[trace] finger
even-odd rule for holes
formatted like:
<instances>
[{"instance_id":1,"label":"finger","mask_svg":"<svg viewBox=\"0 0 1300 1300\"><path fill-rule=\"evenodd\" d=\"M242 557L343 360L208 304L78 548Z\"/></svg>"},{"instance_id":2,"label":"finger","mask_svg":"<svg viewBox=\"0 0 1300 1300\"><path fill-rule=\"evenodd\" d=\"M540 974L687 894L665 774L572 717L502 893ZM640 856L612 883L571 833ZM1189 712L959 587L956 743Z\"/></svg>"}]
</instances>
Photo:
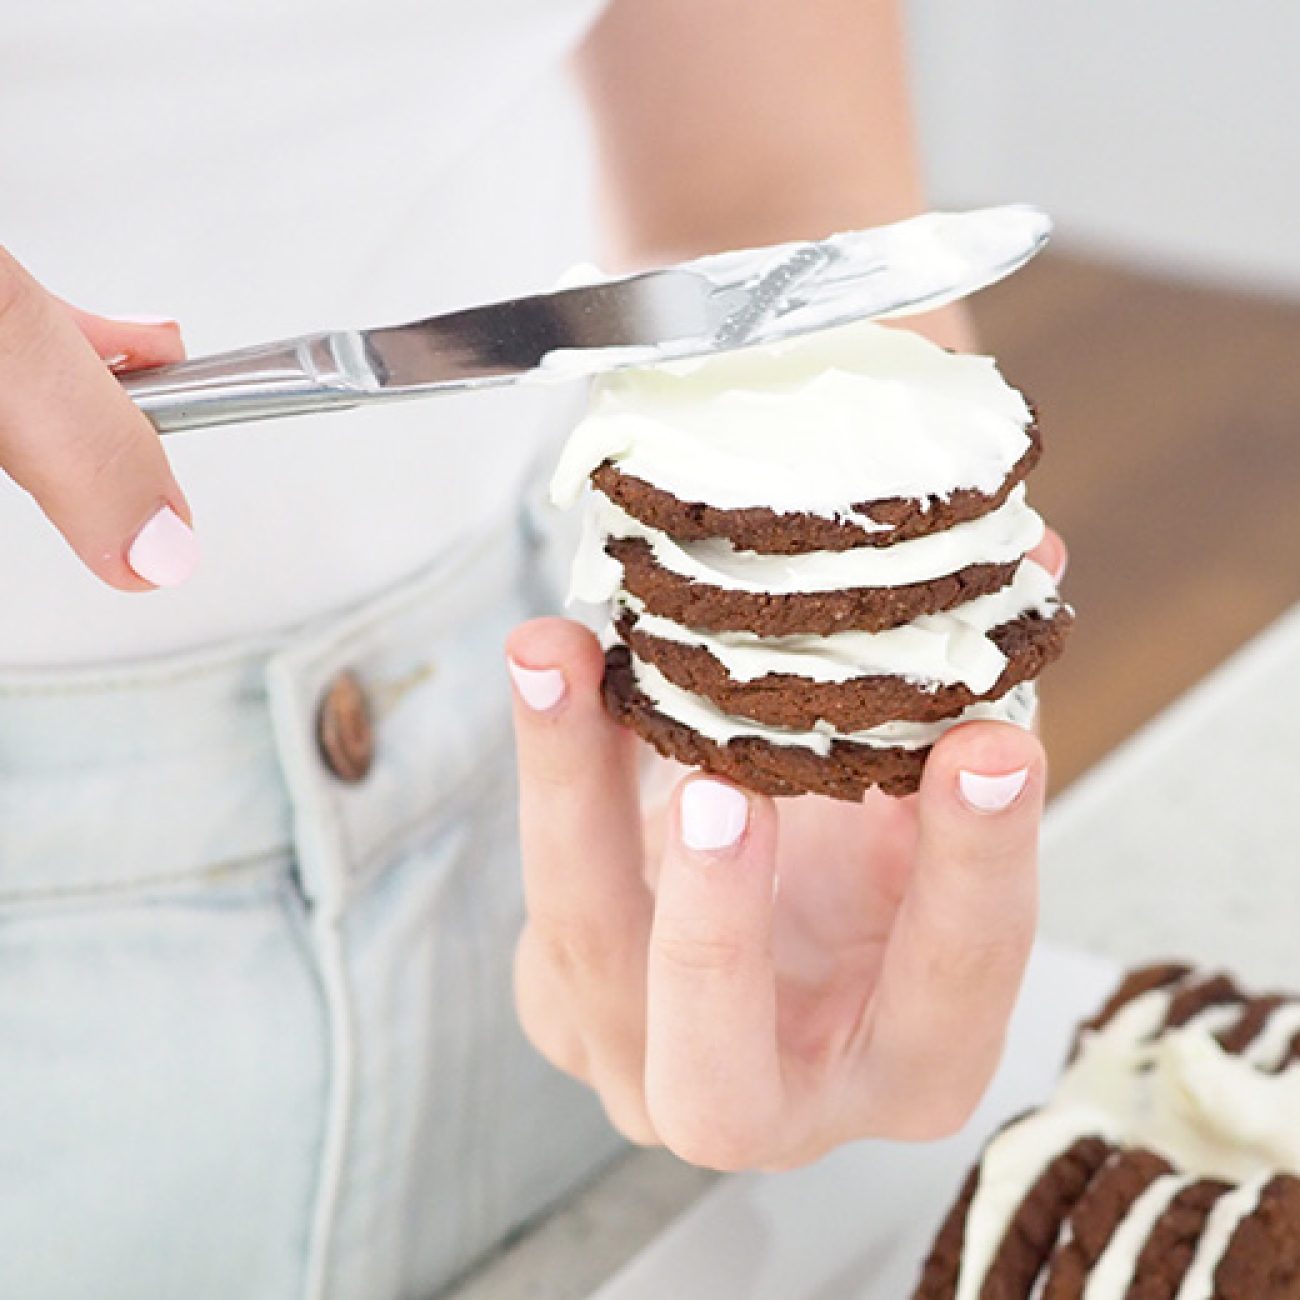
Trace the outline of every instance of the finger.
<instances>
[{"instance_id":1,"label":"finger","mask_svg":"<svg viewBox=\"0 0 1300 1300\"><path fill-rule=\"evenodd\" d=\"M174 585L188 577L197 561L188 505L171 472L156 432L123 392L61 305L0 249L0 467L30 493L88 567L109 584L127 591Z\"/></svg>"},{"instance_id":2,"label":"finger","mask_svg":"<svg viewBox=\"0 0 1300 1300\"><path fill-rule=\"evenodd\" d=\"M889 942L867 1022L862 1057L861 1121L873 1131L900 1138L936 1137L963 1124L994 1071L1034 934L1037 905L1037 842L1045 784L1045 759L1037 738L1014 725L989 722L956 727L937 743L926 765L917 804L919 831L916 863Z\"/></svg>"},{"instance_id":3,"label":"finger","mask_svg":"<svg viewBox=\"0 0 1300 1300\"><path fill-rule=\"evenodd\" d=\"M514 687L525 896L532 938L569 993L570 1012L586 1046L592 1079L616 1122L626 1133L645 1126L643 1095L645 1003L645 954L652 904L641 874L641 831L635 751L631 736L610 719L600 694L605 660L594 637L577 623L551 617L516 628L506 646Z\"/></svg>"},{"instance_id":4,"label":"finger","mask_svg":"<svg viewBox=\"0 0 1300 1300\"><path fill-rule=\"evenodd\" d=\"M1049 527L1039 544L1028 553L1028 557L1038 563L1051 574L1054 582L1059 585L1068 565L1068 549L1060 535Z\"/></svg>"},{"instance_id":5,"label":"finger","mask_svg":"<svg viewBox=\"0 0 1300 1300\"><path fill-rule=\"evenodd\" d=\"M71 316L82 334L109 368L118 373L182 361L186 355L179 325L175 320L164 318L115 318L100 316L64 303L64 308Z\"/></svg>"},{"instance_id":6,"label":"finger","mask_svg":"<svg viewBox=\"0 0 1300 1300\"><path fill-rule=\"evenodd\" d=\"M513 975L515 1003L521 1029L537 1051L557 1069L585 1083L591 1083L588 1054L568 1009L568 990L562 987L554 967L547 961L534 929L526 925L516 947Z\"/></svg>"},{"instance_id":7,"label":"finger","mask_svg":"<svg viewBox=\"0 0 1300 1300\"><path fill-rule=\"evenodd\" d=\"M771 949L777 827L773 803L709 776L686 780L671 810L667 843L660 871L649 959L646 1089L649 1114L661 1138L681 1159L716 1169L737 1169L761 1163L785 1140L782 1131L785 1102L777 1039L777 999Z\"/></svg>"}]
</instances>

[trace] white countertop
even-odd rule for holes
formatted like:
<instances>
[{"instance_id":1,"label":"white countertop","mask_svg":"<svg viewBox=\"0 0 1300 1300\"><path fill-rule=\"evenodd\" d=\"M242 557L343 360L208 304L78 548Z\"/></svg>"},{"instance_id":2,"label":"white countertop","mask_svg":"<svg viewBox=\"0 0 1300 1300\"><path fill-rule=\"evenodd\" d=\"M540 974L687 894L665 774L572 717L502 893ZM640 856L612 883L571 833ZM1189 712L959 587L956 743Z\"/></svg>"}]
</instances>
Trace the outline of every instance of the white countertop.
<instances>
[{"instance_id":1,"label":"white countertop","mask_svg":"<svg viewBox=\"0 0 1300 1300\"><path fill-rule=\"evenodd\" d=\"M1132 963L1168 956L1230 967L1250 983L1300 988L1300 704L1300 610L1298 606L1065 792L1050 808L1044 830L1042 931L1048 937ZM716 1180L659 1152L632 1152L549 1219L492 1259L444 1300L582 1300Z\"/></svg>"}]
</instances>

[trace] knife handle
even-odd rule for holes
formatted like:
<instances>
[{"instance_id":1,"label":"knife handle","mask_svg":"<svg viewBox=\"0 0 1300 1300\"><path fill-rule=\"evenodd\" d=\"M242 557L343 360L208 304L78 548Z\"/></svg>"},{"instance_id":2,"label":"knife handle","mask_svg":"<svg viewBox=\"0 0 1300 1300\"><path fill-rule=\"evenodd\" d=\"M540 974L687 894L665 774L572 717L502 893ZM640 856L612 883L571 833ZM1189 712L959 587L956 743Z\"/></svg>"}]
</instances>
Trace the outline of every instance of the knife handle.
<instances>
[{"instance_id":1,"label":"knife handle","mask_svg":"<svg viewBox=\"0 0 1300 1300\"><path fill-rule=\"evenodd\" d=\"M199 428L350 407L363 403L375 387L359 336L346 333L324 333L221 353L121 376L121 385L161 434Z\"/></svg>"}]
</instances>

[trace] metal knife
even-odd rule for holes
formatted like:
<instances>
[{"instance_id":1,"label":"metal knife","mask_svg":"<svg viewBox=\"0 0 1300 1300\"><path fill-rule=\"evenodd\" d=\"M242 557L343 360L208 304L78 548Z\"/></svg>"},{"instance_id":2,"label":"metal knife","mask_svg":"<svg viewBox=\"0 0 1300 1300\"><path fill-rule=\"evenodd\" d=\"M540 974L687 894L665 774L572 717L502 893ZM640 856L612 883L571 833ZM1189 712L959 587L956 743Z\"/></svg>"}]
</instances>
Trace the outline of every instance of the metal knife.
<instances>
[{"instance_id":1,"label":"metal knife","mask_svg":"<svg viewBox=\"0 0 1300 1300\"><path fill-rule=\"evenodd\" d=\"M1049 217L1033 207L1013 205L955 214L935 213L868 230L838 234L823 240L712 255L668 268L460 310L411 323L369 329L327 331L125 375L123 386L161 433L414 398L441 392L598 373L768 343L855 320L920 313L956 300L1012 273L1043 247L1052 231Z\"/></svg>"}]
</instances>

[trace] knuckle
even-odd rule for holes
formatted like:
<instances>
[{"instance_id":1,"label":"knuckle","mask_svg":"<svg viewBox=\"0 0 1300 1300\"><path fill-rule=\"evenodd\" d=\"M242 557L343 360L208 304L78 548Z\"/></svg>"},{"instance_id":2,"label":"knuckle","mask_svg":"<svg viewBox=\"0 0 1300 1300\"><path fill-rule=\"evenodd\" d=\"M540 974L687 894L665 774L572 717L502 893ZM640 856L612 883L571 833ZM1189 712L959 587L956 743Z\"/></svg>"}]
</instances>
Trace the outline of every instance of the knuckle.
<instances>
[{"instance_id":1,"label":"knuckle","mask_svg":"<svg viewBox=\"0 0 1300 1300\"><path fill-rule=\"evenodd\" d=\"M749 946L738 938L722 935L694 935L678 933L657 933L653 939L653 948L658 958L668 967L684 972L705 975L726 975L742 970L751 962L751 951Z\"/></svg>"},{"instance_id":2,"label":"knuckle","mask_svg":"<svg viewBox=\"0 0 1300 1300\"><path fill-rule=\"evenodd\" d=\"M6 347L21 351L25 355L40 352L47 340L46 317L42 312L43 298L39 289L19 264L4 248L0 246L0 332L6 337Z\"/></svg>"},{"instance_id":3,"label":"knuckle","mask_svg":"<svg viewBox=\"0 0 1300 1300\"><path fill-rule=\"evenodd\" d=\"M893 1140L916 1142L938 1141L954 1136L962 1130L970 1119L977 1105L978 1095L967 1095L963 1092L945 1093L921 1099L914 1099L905 1112L897 1116L884 1135Z\"/></svg>"},{"instance_id":4,"label":"knuckle","mask_svg":"<svg viewBox=\"0 0 1300 1300\"><path fill-rule=\"evenodd\" d=\"M627 1089L601 1090L600 1099L610 1125L628 1142L639 1147L648 1148L661 1146L662 1142L646 1111L643 1099L638 1092L634 1097Z\"/></svg>"},{"instance_id":5,"label":"knuckle","mask_svg":"<svg viewBox=\"0 0 1300 1300\"><path fill-rule=\"evenodd\" d=\"M578 980L609 971L619 964L625 946L612 927L570 919L551 918L535 916L530 922L530 929L541 957L554 972L565 979Z\"/></svg>"},{"instance_id":6,"label":"knuckle","mask_svg":"<svg viewBox=\"0 0 1300 1300\"><path fill-rule=\"evenodd\" d=\"M759 1167L768 1153L748 1125L723 1122L716 1116L676 1116L670 1121L655 1119L660 1141L679 1159L688 1164L720 1172L740 1172Z\"/></svg>"},{"instance_id":7,"label":"knuckle","mask_svg":"<svg viewBox=\"0 0 1300 1300\"><path fill-rule=\"evenodd\" d=\"M995 983L1018 983L1018 977L1027 959L1031 938L1012 932L981 940L973 940L967 935L955 937L954 942L936 944L928 954L926 962L928 980L941 988L957 990L968 996Z\"/></svg>"}]
</instances>

